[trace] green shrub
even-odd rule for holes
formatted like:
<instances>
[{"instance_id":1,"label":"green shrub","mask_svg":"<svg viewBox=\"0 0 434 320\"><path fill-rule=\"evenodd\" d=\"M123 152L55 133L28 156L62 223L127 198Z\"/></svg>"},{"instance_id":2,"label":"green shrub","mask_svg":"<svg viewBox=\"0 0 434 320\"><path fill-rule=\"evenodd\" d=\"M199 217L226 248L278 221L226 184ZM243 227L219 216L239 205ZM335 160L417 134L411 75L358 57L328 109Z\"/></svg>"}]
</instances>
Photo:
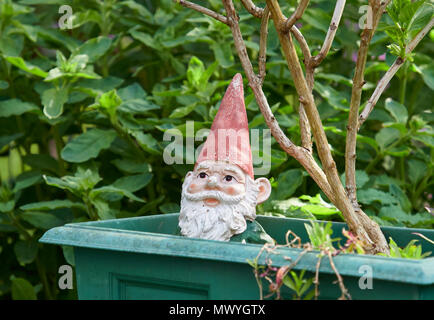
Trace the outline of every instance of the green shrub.
<instances>
[{"instance_id":1,"label":"green shrub","mask_svg":"<svg viewBox=\"0 0 434 320\"><path fill-rule=\"evenodd\" d=\"M36 242L47 229L67 223L101 219L129 217L178 211L182 178L192 166L183 159L182 164L166 165L163 160L163 149L172 141L164 141L163 136L167 129L179 129L184 139L190 134L185 121L194 121L194 133L203 128L209 128L229 80L242 69L235 55L229 28L213 19L185 9L169 0L118 1L86 0L2 0L0 7L0 298L75 298L75 291L60 291L57 285L58 267L66 263L73 264L71 249L43 245ZM358 197L366 212L381 224L432 228L434 219L423 207L432 207L432 179L434 147L432 101L433 76L432 41L426 39L418 46L417 53L400 70L358 136ZM351 1L347 6L331 53L316 72L317 84L314 91L322 118L339 168L344 166L344 145L337 143L344 136L352 83L353 55L356 51L358 10L363 1ZM296 144L300 142L297 108L298 98L285 62L281 57L275 31L270 27L268 51L268 67L264 90L281 126ZM258 208L259 213L273 212L277 202L307 194L314 195L320 191L295 160L288 157L273 140L271 153L273 192L271 199ZM393 58L387 47L397 35L389 30L377 34L370 48L371 57L367 63L364 97L368 97ZM301 30L310 34L312 48L320 49L333 8L329 1L315 0L303 16ZM259 21L241 10L242 32L246 35L249 54L257 58ZM245 97L251 128L267 128L250 89L245 84ZM73 10L72 30L58 29L59 7L68 3ZM221 10L221 1L214 0L207 3L215 10ZM323 219L332 218L317 206L315 212ZM289 12L295 1L289 1L285 9ZM329 213L339 220L339 213L330 209ZM392 53L399 54L399 50L391 46ZM291 209L280 214L291 215Z\"/></svg>"}]
</instances>

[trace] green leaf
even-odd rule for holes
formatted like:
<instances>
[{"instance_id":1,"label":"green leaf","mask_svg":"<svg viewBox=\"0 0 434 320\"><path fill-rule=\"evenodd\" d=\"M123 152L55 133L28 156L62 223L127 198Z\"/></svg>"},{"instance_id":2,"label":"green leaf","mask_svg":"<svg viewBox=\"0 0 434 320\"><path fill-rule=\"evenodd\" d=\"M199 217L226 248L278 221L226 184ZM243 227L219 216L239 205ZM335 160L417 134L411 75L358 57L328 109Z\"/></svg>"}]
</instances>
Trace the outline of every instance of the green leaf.
<instances>
[{"instance_id":1,"label":"green leaf","mask_svg":"<svg viewBox=\"0 0 434 320\"><path fill-rule=\"evenodd\" d=\"M0 118L3 117L18 116L23 114L25 113L40 109L37 106L32 103L22 101L18 99L10 99L8 100L0 101Z\"/></svg>"},{"instance_id":2,"label":"green leaf","mask_svg":"<svg viewBox=\"0 0 434 320\"><path fill-rule=\"evenodd\" d=\"M411 203L406 195L399 186L395 185L396 184L391 184L389 188L391 194L397 199L398 199L399 203L400 204L402 209L406 212L410 212L412 207Z\"/></svg>"},{"instance_id":3,"label":"green leaf","mask_svg":"<svg viewBox=\"0 0 434 320\"><path fill-rule=\"evenodd\" d=\"M385 154L391 155L397 157L403 157L407 156L411 153L412 149L410 147L402 145L402 146L392 148L385 151Z\"/></svg>"},{"instance_id":4,"label":"green leaf","mask_svg":"<svg viewBox=\"0 0 434 320\"><path fill-rule=\"evenodd\" d=\"M145 99L132 99L127 101L126 101L121 104L118 109L120 111L132 114L144 114L152 110L156 110L161 108L157 105Z\"/></svg>"},{"instance_id":5,"label":"green leaf","mask_svg":"<svg viewBox=\"0 0 434 320\"><path fill-rule=\"evenodd\" d=\"M16 178L15 185L13 191L16 192L31 186L39 183L42 182L42 174L38 171L28 171L21 174Z\"/></svg>"},{"instance_id":6,"label":"green leaf","mask_svg":"<svg viewBox=\"0 0 434 320\"><path fill-rule=\"evenodd\" d=\"M421 142L428 146L433 148L434 146L434 138L433 136L423 132L419 133L418 133L412 136L412 138Z\"/></svg>"},{"instance_id":7,"label":"green leaf","mask_svg":"<svg viewBox=\"0 0 434 320\"><path fill-rule=\"evenodd\" d=\"M3 53L5 57L6 56L18 57L21 53L23 49L24 45L24 37L20 35L15 35L14 37L6 36L0 37L0 53Z\"/></svg>"},{"instance_id":8,"label":"green leaf","mask_svg":"<svg viewBox=\"0 0 434 320\"><path fill-rule=\"evenodd\" d=\"M65 160L69 162L79 163L84 162L90 159L97 157L100 152L101 151L110 147L111 144L117 136L115 130L103 130L95 128L86 132L75 138L65 146L61 152L61 157Z\"/></svg>"},{"instance_id":9,"label":"green leaf","mask_svg":"<svg viewBox=\"0 0 434 320\"><path fill-rule=\"evenodd\" d=\"M426 175L427 169L427 165L422 161L414 159L411 159L407 162L408 166L408 177L412 184L415 185Z\"/></svg>"},{"instance_id":10,"label":"green leaf","mask_svg":"<svg viewBox=\"0 0 434 320\"><path fill-rule=\"evenodd\" d=\"M178 213L180 210L180 208L179 204L175 203L166 203L161 205L160 204L159 208L162 213Z\"/></svg>"},{"instance_id":11,"label":"green leaf","mask_svg":"<svg viewBox=\"0 0 434 320\"><path fill-rule=\"evenodd\" d=\"M147 46L158 51L162 51L163 49L160 43L154 38L150 35L146 33L140 32L135 30L131 30L130 33L133 38L141 42Z\"/></svg>"},{"instance_id":12,"label":"green leaf","mask_svg":"<svg viewBox=\"0 0 434 320\"><path fill-rule=\"evenodd\" d=\"M188 106L176 108L169 116L170 119L176 118L180 118L184 117L189 114L194 110L198 107L197 106L196 104L193 104Z\"/></svg>"},{"instance_id":13,"label":"green leaf","mask_svg":"<svg viewBox=\"0 0 434 320\"><path fill-rule=\"evenodd\" d=\"M127 173L139 173L150 172L150 165L146 163L140 162L130 159L116 159L111 162L118 168L118 169Z\"/></svg>"},{"instance_id":14,"label":"green leaf","mask_svg":"<svg viewBox=\"0 0 434 320\"><path fill-rule=\"evenodd\" d=\"M96 199L100 194L105 193L112 193L124 196L133 200L140 202L146 202L140 198L139 198L132 193L127 190L121 189L111 185L108 186L100 187L101 188L93 189L90 193L90 195L92 199Z\"/></svg>"},{"instance_id":15,"label":"green leaf","mask_svg":"<svg viewBox=\"0 0 434 320\"><path fill-rule=\"evenodd\" d=\"M390 194L384 192L380 190L372 189L367 189L365 190L357 190L357 198L359 202L367 205L370 204L374 203L376 201L380 202L383 205L396 204L399 202L397 198Z\"/></svg>"},{"instance_id":16,"label":"green leaf","mask_svg":"<svg viewBox=\"0 0 434 320\"><path fill-rule=\"evenodd\" d=\"M130 192L135 192L145 187L151 180L153 175L150 173L145 173L141 174L123 177L117 180L113 183L113 186L117 188L126 190Z\"/></svg>"},{"instance_id":17,"label":"green leaf","mask_svg":"<svg viewBox=\"0 0 434 320\"><path fill-rule=\"evenodd\" d=\"M384 150L388 146L399 139L400 137L400 131L394 128L392 128L386 127L388 128L383 128L375 135L375 139L380 147L380 148Z\"/></svg>"},{"instance_id":18,"label":"green leaf","mask_svg":"<svg viewBox=\"0 0 434 320\"><path fill-rule=\"evenodd\" d=\"M71 246L62 246L62 249L64 257L67 263L72 266L76 266L75 265L74 248Z\"/></svg>"},{"instance_id":19,"label":"green leaf","mask_svg":"<svg viewBox=\"0 0 434 320\"><path fill-rule=\"evenodd\" d=\"M20 133L16 133L11 135L5 136L0 136L0 150L5 146L14 141L22 137L25 134Z\"/></svg>"},{"instance_id":20,"label":"green leaf","mask_svg":"<svg viewBox=\"0 0 434 320\"><path fill-rule=\"evenodd\" d=\"M37 242L32 240L30 241L24 241L20 240L15 243L14 247L14 251L18 261L21 265L29 264L33 262L37 255L38 251L38 246Z\"/></svg>"},{"instance_id":21,"label":"green leaf","mask_svg":"<svg viewBox=\"0 0 434 320\"><path fill-rule=\"evenodd\" d=\"M434 223L434 218L427 212L415 214L412 214L404 212L401 207L396 205L390 206L383 206L378 215L382 219L388 221L392 221L404 223L406 225L412 227L426 227L426 226Z\"/></svg>"},{"instance_id":22,"label":"green leaf","mask_svg":"<svg viewBox=\"0 0 434 320\"><path fill-rule=\"evenodd\" d=\"M314 90L318 92L334 109L342 110L346 111L349 110L349 106L347 98L341 93L336 90L330 86L324 85L318 82L316 82L314 86Z\"/></svg>"},{"instance_id":23,"label":"green leaf","mask_svg":"<svg viewBox=\"0 0 434 320\"><path fill-rule=\"evenodd\" d=\"M120 88L117 92L122 101L126 101L136 99L141 99L145 97L146 93L143 89L141 85L136 82L134 82L134 83L126 87Z\"/></svg>"},{"instance_id":24,"label":"green leaf","mask_svg":"<svg viewBox=\"0 0 434 320\"><path fill-rule=\"evenodd\" d=\"M199 87L201 78L205 70L204 66L201 60L194 56L190 59L187 71L187 78L189 83L193 86L197 88Z\"/></svg>"},{"instance_id":25,"label":"green leaf","mask_svg":"<svg viewBox=\"0 0 434 320\"><path fill-rule=\"evenodd\" d=\"M146 151L152 154L159 155L161 153L158 147L158 144L156 139L150 134L144 134L143 132L139 131L131 131L131 133L137 140L137 141L142 148Z\"/></svg>"},{"instance_id":26,"label":"green leaf","mask_svg":"<svg viewBox=\"0 0 434 320\"><path fill-rule=\"evenodd\" d=\"M9 83L7 81L1 80L0 81L0 90L4 90L8 88L9 87Z\"/></svg>"},{"instance_id":27,"label":"green leaf","mask_svg":"<svg viewBox=\"0 0 434 320\"><path fill-rule=\"evenodd\" d=\"M415 68L417 72L421 75L426 85L432 90L434 90L434 63L429 63L431 64L427 64L418 66Z\"/></svg>"},{"instance_id":28,"label":"green leaf","mask_svg":"<svg viewBox=\"0 0 434 320\"><path fill-rule=\"evenodd\" d=\"M412 5L417 5L418 9L412 17L410 22L409 23L408 27L408 31L419 31L419 29L423 28L429 21L432 18L434 9L432 3L427 2L423 3L425 1L421 0L423 1L417 1Z\"/></svg>"},{"instance_id":29,"label":"green leaf","mask_svg":"<svg viewBox=\"0 0 434 320\"><path fill-rule=\"evenodd\" d=\"M320 205L308 204L300 208L303 211L308 212L316 216L323 217L330 216L334 215L339 214L339 210L338 210L335 208L328 208Z\"/></svg>"},{"instance_id":30,"label":"green leaf","mask_svg":"<svg viewBox=\"0 0 434 320\"><path fill-rule=\"evenodd\" d=\"M83 204L79 202L75 202L68 200L53 200L49 201L44 201L32 203L27 204L20 207L21 210L26 211L46 211L58 209L63 208L76 208L83 209L84 211L85 208Z\"/></svg>"},{"instance_id":31,"label":"green leaf","mask_svg":"<svg viewBox=\"0 0 434 320\"><path fill-rule=\"evenodd\" d=\"M64 225L65 221L61 219L54 214L46 212L31 211L28 211L20 213L19 217L23 220L34 226L34 227L46 230L59 226Z\"/></svg>"},{"instance_id":32,"label":"green leaf","mask_svg":"<svg viewBox=\"0 0 434 320\"><path fill-rule=\"evenodd\" d=\"M90 167L78 166L75 176L65 176L60 179L55 177L43 176L44 179L48 185L54 186L59 188L68 190L77 195L81 197L81 192L90 190L99 182L102 180L95 165L91 165Z\"/></svg>"},{"instance_id":33,"label":"green leaf","mask_svg":"<svg viewBox=\"0 0 434 320\"><path fill-rule=\"evenodd\" d=\"M227 68L231 67L234 63L234 58L232 52L231 44L226 42L227 43L214 43L210 46L213 51L216 59L222 68Z\"/></svg>"},{"instance_id":34,"label":"green leaf","mask_svg":"<svg viewBox=\"0 0 434 320\"><path fill-rule=\"evenodd\" d=\"M12 211L14 209L15 205L15 201L14 200L10 200L5 202L0 202L0 212L6 213Z\"/></svg>"},{"instance_id":35,"label":"green leaf","mask_svg":"<svg viewBox=\"0 0 434 320\"><path fill-rule=\"evenodd\" d=\"M42 103L44 107L44 114L50 119L54 119L59 117L63 112L63 105L67 102L68 98L68 88L61 88L57 89L52 87L51 89L45 90L42 95Z\"/></svg>"},{"instance_id":36,"label":"green leaf","mask_svg":"<svg viewBox=\"0 0 434 320\"><path fill-rule=\"evenodd\" d=\"M108 114L112 122L116 123L116 111L119 106L122 102L121 98L117 95L117 93L115 89L101 95L97 100L99 105L98 108L102 109L106 113Z\"/></svg>"},{"instance_id":37,"label":"green leaf","mask_svg":"<svg viewBox=\"0 0 434 320\"><path fill-rule=\"evenodd\" d=\"M132 10L139 15L142 19L148 23L153 23L153 16L147 8L140 4L132 0L126 0L128 1L123 1L119 3L119 4L127 7Z\"/></svg>"},{"instance_id":38,"label":"green leaf","mask_svg":"<svg viewBox=\"0 0 434 320\"><path fill-rule=\"evenodd\" d=\"M112 43L112 39L102 36L97 37L87 41L82 45L75 50L74 55L88 55L88 62L92 63L95 62L105 54L110 48Z\"/></svg>"},{"instance_id":39,"label":"green leaf","mask_svg":"<svg viewBox=\"0 0 434 320\"><path fill-rule=\"evenodd\" d=\"M107 220L116 218L115 212L111 209L107 201L104 200L99 198L94 197L91 201L92 203L95 207L97 211L98 216L103 220Z\"/></svg>"},{"instance_id":40,"label":"green leaf","mask_svg":"<svg viewBox=\"0 0 434 320\"><path fill-rule=\"evenodd\" d=\"M23 278L13 278L11 282L12 282L11 288L12 298L14 300L35 300L37 299L36 294L34 288L31 284L30 282Z\"/></svg>"},{"instance_id":41,"label":"green leaf","mask_svg":"<svg viewBox=\"0 0 434 320\"><path fill-rule=\"evenodd\" d=\"M6 56L5 58L8 62L22 70L31 74L44 78L49 74L38 67L31 64L25 61L20 57L18 57Z\"/></svg>"},{"instance_id":42,"label":"green leaf","mask_svg":"<svg viewBox=\"0 0 434 320\"><path fill-rule=\"evenodd\" d=\"M57 161L52 157L50 155L44 154L30 154L23 156L23 160L25 164L33 168L34 169L43 170L47 170L57 174L59 170L59 165ZM1 147L1 142L0 145Z\"/></svg>"},{"instance_id":43,"label":"green leaf","mask_svg":"<svg viewBox=\"0 0 434 320\"><path fill-rule=\"evenodd\" d=\"M297 189L301 184L303 180L303 174L301 170L297 169L291 169L280 174L277 180L277 187L274 193L273 200L280 200L289 198Z\"/></svg>"},{"instance_id":44,"label":"green leaf","mask_svg":"<svg viewBox=\"0 0 434 320\"><path fill-rule=\"evenodd\" d=\"M390 98L387 98L385 102L385 107L397 122L404 124L407 122L408 117L408 113L406 107Z\"/></svg>"}]
</instances>

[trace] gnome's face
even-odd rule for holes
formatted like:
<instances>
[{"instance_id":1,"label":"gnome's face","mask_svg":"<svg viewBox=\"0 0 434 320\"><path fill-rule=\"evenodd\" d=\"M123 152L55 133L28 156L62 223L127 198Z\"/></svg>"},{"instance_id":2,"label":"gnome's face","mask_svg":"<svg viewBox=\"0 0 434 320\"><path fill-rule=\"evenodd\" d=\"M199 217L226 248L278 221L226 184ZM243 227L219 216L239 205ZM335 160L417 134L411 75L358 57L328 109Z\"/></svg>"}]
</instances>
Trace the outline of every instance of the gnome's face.
<instances>
[{"instance_id":1,"label":"gnome's face","mask_svg":"<svg viewBox=\"0 0 434 320\"><path fill-rule=\"evenodd\" d=\"M270 196L271 186L266 178L253 179L236 165L227 162L208 160L198 164L195 170L188 173L185 179L182 190L181 209L179 223L182 235L189 237L227 241L234 235L244 232L246 228L246 219L253 221L256 217L256 205L266 200Z\"/></svg>"}]
</instances>

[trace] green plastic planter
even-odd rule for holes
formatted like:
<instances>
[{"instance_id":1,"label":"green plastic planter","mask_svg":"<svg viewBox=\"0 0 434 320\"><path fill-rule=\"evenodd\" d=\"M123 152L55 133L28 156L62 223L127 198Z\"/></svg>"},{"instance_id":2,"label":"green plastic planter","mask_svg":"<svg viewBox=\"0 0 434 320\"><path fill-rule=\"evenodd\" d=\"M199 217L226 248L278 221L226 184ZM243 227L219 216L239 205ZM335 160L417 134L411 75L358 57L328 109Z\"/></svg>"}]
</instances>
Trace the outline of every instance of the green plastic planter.
<instances>
[{"instance_id":1,"label":"green plastic planter","mask_svg":"<svg viewBox=\"0 0 434 320\"><path fill-rule=\"evenodd\" d=\"M259 299L259 291L251 267L245 259L255 259L262 245L183 238L175 235L178 219L178 213L152 216L71 224L51 229L39 240L44 243L73 246L75 257L77 286L79 299ZM421 260L399 259L368 255L342 254L334 258L336 267L344 279L344 283L353 299L434 299L434 256ZM308 220L258 216L258 220L269 234L280 243L284 243L285 234L289 228L300 236L303 242L308 240L304 225ZM320 268L320 298L335 299L340 296L340 290L335 282L336 278L327 259L323 259ZM412 239L419 239L411 232L419 232L432 239L434 238L434 230L383 227L382 229L387 239L390 235L399 246L404 246ZM290 264L284 257L295 260L302 250L284 248L277 251L281 254L269 256L276 267ZM304 277L313 277L317 259L315 252L308 252L293 269L310 271ZM360 276L367 275L361 266L371 267L373 281L372 289L360 289L359 284ZM334 234L338 236L346 225L342 223L333 223ZM434 252L434 246L420 238L423 250ZM290 298L292 294L289 289L283 292L283 296ZM258 262L265 264L265 254ZM268 293L268 288L264 287L264 293Z\"/></svg>"}]
</instances>

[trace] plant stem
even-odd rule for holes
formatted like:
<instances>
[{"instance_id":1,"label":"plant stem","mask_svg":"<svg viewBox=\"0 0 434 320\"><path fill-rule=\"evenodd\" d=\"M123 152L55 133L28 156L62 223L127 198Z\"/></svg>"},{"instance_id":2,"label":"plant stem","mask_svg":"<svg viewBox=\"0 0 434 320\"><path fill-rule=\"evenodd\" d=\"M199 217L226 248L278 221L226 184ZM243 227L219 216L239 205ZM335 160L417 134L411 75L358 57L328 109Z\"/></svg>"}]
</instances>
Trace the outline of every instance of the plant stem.
<instances>
[{"instance_id":1,"label":"plant stem","mask_svg":"<svg viewBox=\"0 0 434 320\"><path fill-rule=\"evenodd\" d=\"M46 272L44 267L41 263L39 257L40 256L37 256L35 261L38 273L43 285L44 290L46 299L49 300L53 300L53 296L50 290L49 284L47 278Z\"/></svg>"},{"instance_id":2,"label":"plant stem","mask_svg":"<svg viewBox=\"0 0 434 320\"><path fill-rule=\"evenodd\" d=\"M405 105L406 90L407 84L408 68L408 64L406 61L403 70L403 78L401 82L400 91L400 103L403 105Z\"/></svg>"},{"instance_id":3,"label":"plant stem","mask_svg":"<svg viewBox=\"0 0 434 320\"><path fill-rule=\"evenodd\" d=\"M60 172L62 176L66 175L66 165L64 161L61 156L61 151L63 148L63 141L60 135L58 125L55 125L52 130L53 130L53 134L55 142L58 161L59 161L59 166Z\"/></svg>"}]
</instances>

